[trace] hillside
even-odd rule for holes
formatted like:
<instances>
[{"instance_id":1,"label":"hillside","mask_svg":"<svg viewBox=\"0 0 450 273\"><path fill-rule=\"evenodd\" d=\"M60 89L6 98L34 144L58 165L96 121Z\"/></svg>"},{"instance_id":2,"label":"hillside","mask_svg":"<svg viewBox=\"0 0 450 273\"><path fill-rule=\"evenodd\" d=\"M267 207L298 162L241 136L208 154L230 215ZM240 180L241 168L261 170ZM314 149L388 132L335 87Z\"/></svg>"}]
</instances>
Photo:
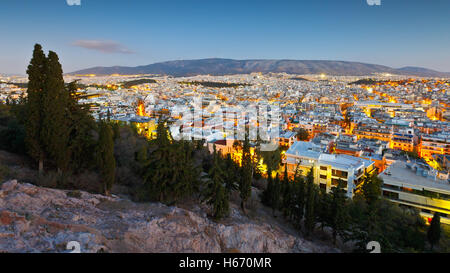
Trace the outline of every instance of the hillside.
<instances>
[{"instance_id":1,"label":"hillside","mask_svg":"<svg viewBox=\"0 0 450 273\"><path fill-rule=\"evenodd\" d=\"M406 67L397 69L386 66L356 62L338 61L312 60L236 60L230 59L210 58L212 59L186 60L171 61L151 64L143 66L131 67L116 66L112 67L97 67L76 71L69 74L95 74L99 75L120 74L124 75L129 74L156 74L176 76L189 76L206 74L215 75L246 74L256 72L268 73L273 72L279 73L283 72L291 74L316 74L325 73L331 75L368 75L374 73L387 73L405 75L444 77L450 77L450 73L440 72L424 68L412 67Z\"/></svg>"},{"instance_id":2,"label":"hillside","mask_svg":"<svg viewBox=\"0 0 450 273\"><path fill-rule=\"evenodd\" d=\"M282 252L341 252L322 243L308 241L267 215L265 219L257 218L251 219L241 214L237 206L231 206L231 215L227 221L215 222L209 219L202 207L196 206L189 209L164 205L160 203L136 203L117 197L110 197L78 191L66 191L40 187L25 183L18 183L15 179L1 184L0 195L0 252L68 252L66 248L68 241L78 241L81 246L81 252L182 252L187 253L248 252L269 253Z\"/></svg>"}]
</instances>

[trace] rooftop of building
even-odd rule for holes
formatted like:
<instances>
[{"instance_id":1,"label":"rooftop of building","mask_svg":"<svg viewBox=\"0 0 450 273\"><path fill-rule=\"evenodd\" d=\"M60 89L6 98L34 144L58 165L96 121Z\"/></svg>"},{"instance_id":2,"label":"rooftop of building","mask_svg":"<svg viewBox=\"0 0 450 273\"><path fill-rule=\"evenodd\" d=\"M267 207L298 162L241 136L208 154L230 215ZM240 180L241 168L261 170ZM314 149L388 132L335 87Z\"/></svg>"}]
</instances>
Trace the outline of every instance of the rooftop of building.
<instances>
[{"instance_id":1,"label":"rooftop of building","mask_svg":"<svg viewBox=\"0 0 450 273\"><path fill-rule=\"evenodd\" d=\"M290 131L284 131L286 132L281 132L280 134L280 138L290 138L295 136L296 134L296 132Z\"/></svg>"},{"instance_id":2,"label":"rooftop of building","mask_svg":"<svg viewBox=\"0 0 450 273\"><path fill-rule=\"evenodd\" d=\"M373 152L365 151L361 154L361 157L374 160L383 160L383 155L377 154Z\"/></svg>"},{"instance_id":3,"label":"rooftop of building","mask_svg":"<svg viewBox=\"0 0 450 273\"><path fill-rule=\"evenodd\" d=\"M286 154L288 154L298 156L306 157L317 160L319 157L322 149L320 145L317 145L311 142L301 141L295 141L291 146L286 152Z\"/></svg>"},{"instance_id":4,"label":"rooftop of building","mask_svg":"<svg viewBox=\"0 0 450 273\"><path fill-rule=\"evenodd\" d=\"M322 164L326 164L331 165L334 167L348 169L352 168L357 169L361 168L362 167L366 168L373 164L373 162L369 160L362 158L352 156L343 154L330 154L322 153L319 158L319 163Z\"/></svg>"},{"instance_id":5,"label":"rooftop of building","mask_svg":"<svg viewBox=\"0 0 450 273\"><path fill-rule=\"evenodd\" d=\"M408 163L404 161L398 160L393 163L385 170L378 176L383 179L384 183L392 185L420 190L425 189L440 192L446 194L450 194L450 184L447 180L435 179L429 176L427 171L427 176L423 176L425 168L421 168L418 175L418 171L413 168L408 168ZM409 166L413 166L410 163Z\"/></svg>"},{"instance_id":6,"label":"rooftop of building","mask_svg":"<svg viewBox=\"0 0 450 273\"><path fill-rule=\"evenodd\" d=\"M332 165L332 166L337 168L348 169L353 168L358 169L362 167L367 167L374 163L369 160L348 155L338 154L330 154L322 152L320 146L315 144L311 142L300 141L296 141L288 150L286 153L287 156L291 155L310 159L315 160L320 164ZM291 163L289 159L288 157L288 162Z\"/></svg>"},{"instance_id":7,"label":"rooftop of building","mask_svg":"<svg viewBox=\"0 0 450 273\"><path fill-rule=\"evenodd\" d=\"M437 133L426 135L425 134L421 136L422 138L422 140L434 140L441 141L450 142L450 133L446 132L439 132Z\"/></svg>"}]
</instances>

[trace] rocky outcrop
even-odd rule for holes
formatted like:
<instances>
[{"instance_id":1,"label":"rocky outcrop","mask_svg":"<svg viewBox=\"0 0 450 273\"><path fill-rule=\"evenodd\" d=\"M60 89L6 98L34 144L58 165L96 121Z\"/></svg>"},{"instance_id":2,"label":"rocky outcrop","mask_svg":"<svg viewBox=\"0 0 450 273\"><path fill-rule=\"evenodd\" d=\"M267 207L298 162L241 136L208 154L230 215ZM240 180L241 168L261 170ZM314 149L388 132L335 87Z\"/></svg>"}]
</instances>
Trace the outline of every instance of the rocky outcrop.
<instances>
[{"instance_id":1,"label":"rocky outcrop","mask_svg":"<svg viewBox=\"0 0 450 273\"><path fill-rule=\"evenodd\" d=\"M307 241L302 238L283 231L279 226L261 222L247 221L237 208L233 207L230 219L223 223L217 223L209 219L200 207L188 210L156 203L137 204L127 200L82 192L66 191L39 187L29 184L23 184L13 180L2 184L0 192L0 252L67 252L67 242L78 241L82 252L209 252L336 252L332 248Z\"/></svg>"}]
</instances>

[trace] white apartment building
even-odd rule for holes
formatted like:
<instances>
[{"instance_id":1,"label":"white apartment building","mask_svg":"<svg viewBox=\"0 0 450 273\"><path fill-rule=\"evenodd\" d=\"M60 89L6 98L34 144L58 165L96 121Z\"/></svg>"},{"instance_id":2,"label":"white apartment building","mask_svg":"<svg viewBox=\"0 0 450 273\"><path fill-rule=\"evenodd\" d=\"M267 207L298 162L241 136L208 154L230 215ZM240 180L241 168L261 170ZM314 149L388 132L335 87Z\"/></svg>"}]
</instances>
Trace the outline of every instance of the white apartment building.
<instances>
[{"instance_id":1,"label":"white apartment building","mask_svg":"<svg viewBox=\"0 0 450 273\"><path fill-rule=\"evenodd\" d=\"M325 153L321 147L311 142L297 141L291 146L285 154L286 157L283 163L287 164L289 174L294 175L298 166L301 175L306 176L311 168L313 168L314 182L322 189L324 189L328 192L338 184L339 180L343 180L346 185L347 197L352 198L354 193L359 189L365 170L369 173L375 170L374 166L374 162L366 159L340 154L331 154Z\"/></svg>"},{"instance_id":2,"label":"white apartment building","mask_svg":"<svg viewBox=\"0 0 450 273\"><path fill-rule=\"evenodd\" d=\"M421 215L430 221L436 211L440 213L442 223L450 224L450 184L447 177L439 177L437 171L424 165L400 161L396 161L378 176L384 180L382 188L383 196L389 199L389 200L402 206L415 208L419 210Z\"/></svg>"}]
</instances>

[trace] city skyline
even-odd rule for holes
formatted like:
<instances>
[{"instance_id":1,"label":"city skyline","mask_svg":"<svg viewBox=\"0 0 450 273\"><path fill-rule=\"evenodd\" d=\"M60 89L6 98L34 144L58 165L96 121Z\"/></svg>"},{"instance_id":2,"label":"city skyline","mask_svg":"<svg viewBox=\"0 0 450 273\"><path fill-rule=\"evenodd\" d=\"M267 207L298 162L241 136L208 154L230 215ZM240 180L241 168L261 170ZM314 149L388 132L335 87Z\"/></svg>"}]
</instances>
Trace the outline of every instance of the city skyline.
<instances>
[{"instance_id":1,"label":"city skyline","mask_svg":"<svg viewBox=\"0 0 450 273\"><path fill-rule=\"evenodd\" d=\"M53 0L44 2L28 1L7 1L3 2L0 30L4 38L0 46L0 73L24 75L30 56L30 50L35 43L41 43L46 48L59 52L65 73L96 66L137 66L172 60L214 58L247 59L342 60L384 65L396 68L408 66L417 66L444 72L450 72L450 37L445 34L450 24L447 12L450 8L450 1L435 1L431 4L424 1L382 1L380 6L369 6L365 0L348 1L344 3L333 1L312 1L297 3L283 1L275 3L247 1L243 3L233 1L211 3L204 1L185 2L175 1L160 3L149 1L81 1L81 5L69 6L65 0Z\"/></svg>"}]
</instances>

